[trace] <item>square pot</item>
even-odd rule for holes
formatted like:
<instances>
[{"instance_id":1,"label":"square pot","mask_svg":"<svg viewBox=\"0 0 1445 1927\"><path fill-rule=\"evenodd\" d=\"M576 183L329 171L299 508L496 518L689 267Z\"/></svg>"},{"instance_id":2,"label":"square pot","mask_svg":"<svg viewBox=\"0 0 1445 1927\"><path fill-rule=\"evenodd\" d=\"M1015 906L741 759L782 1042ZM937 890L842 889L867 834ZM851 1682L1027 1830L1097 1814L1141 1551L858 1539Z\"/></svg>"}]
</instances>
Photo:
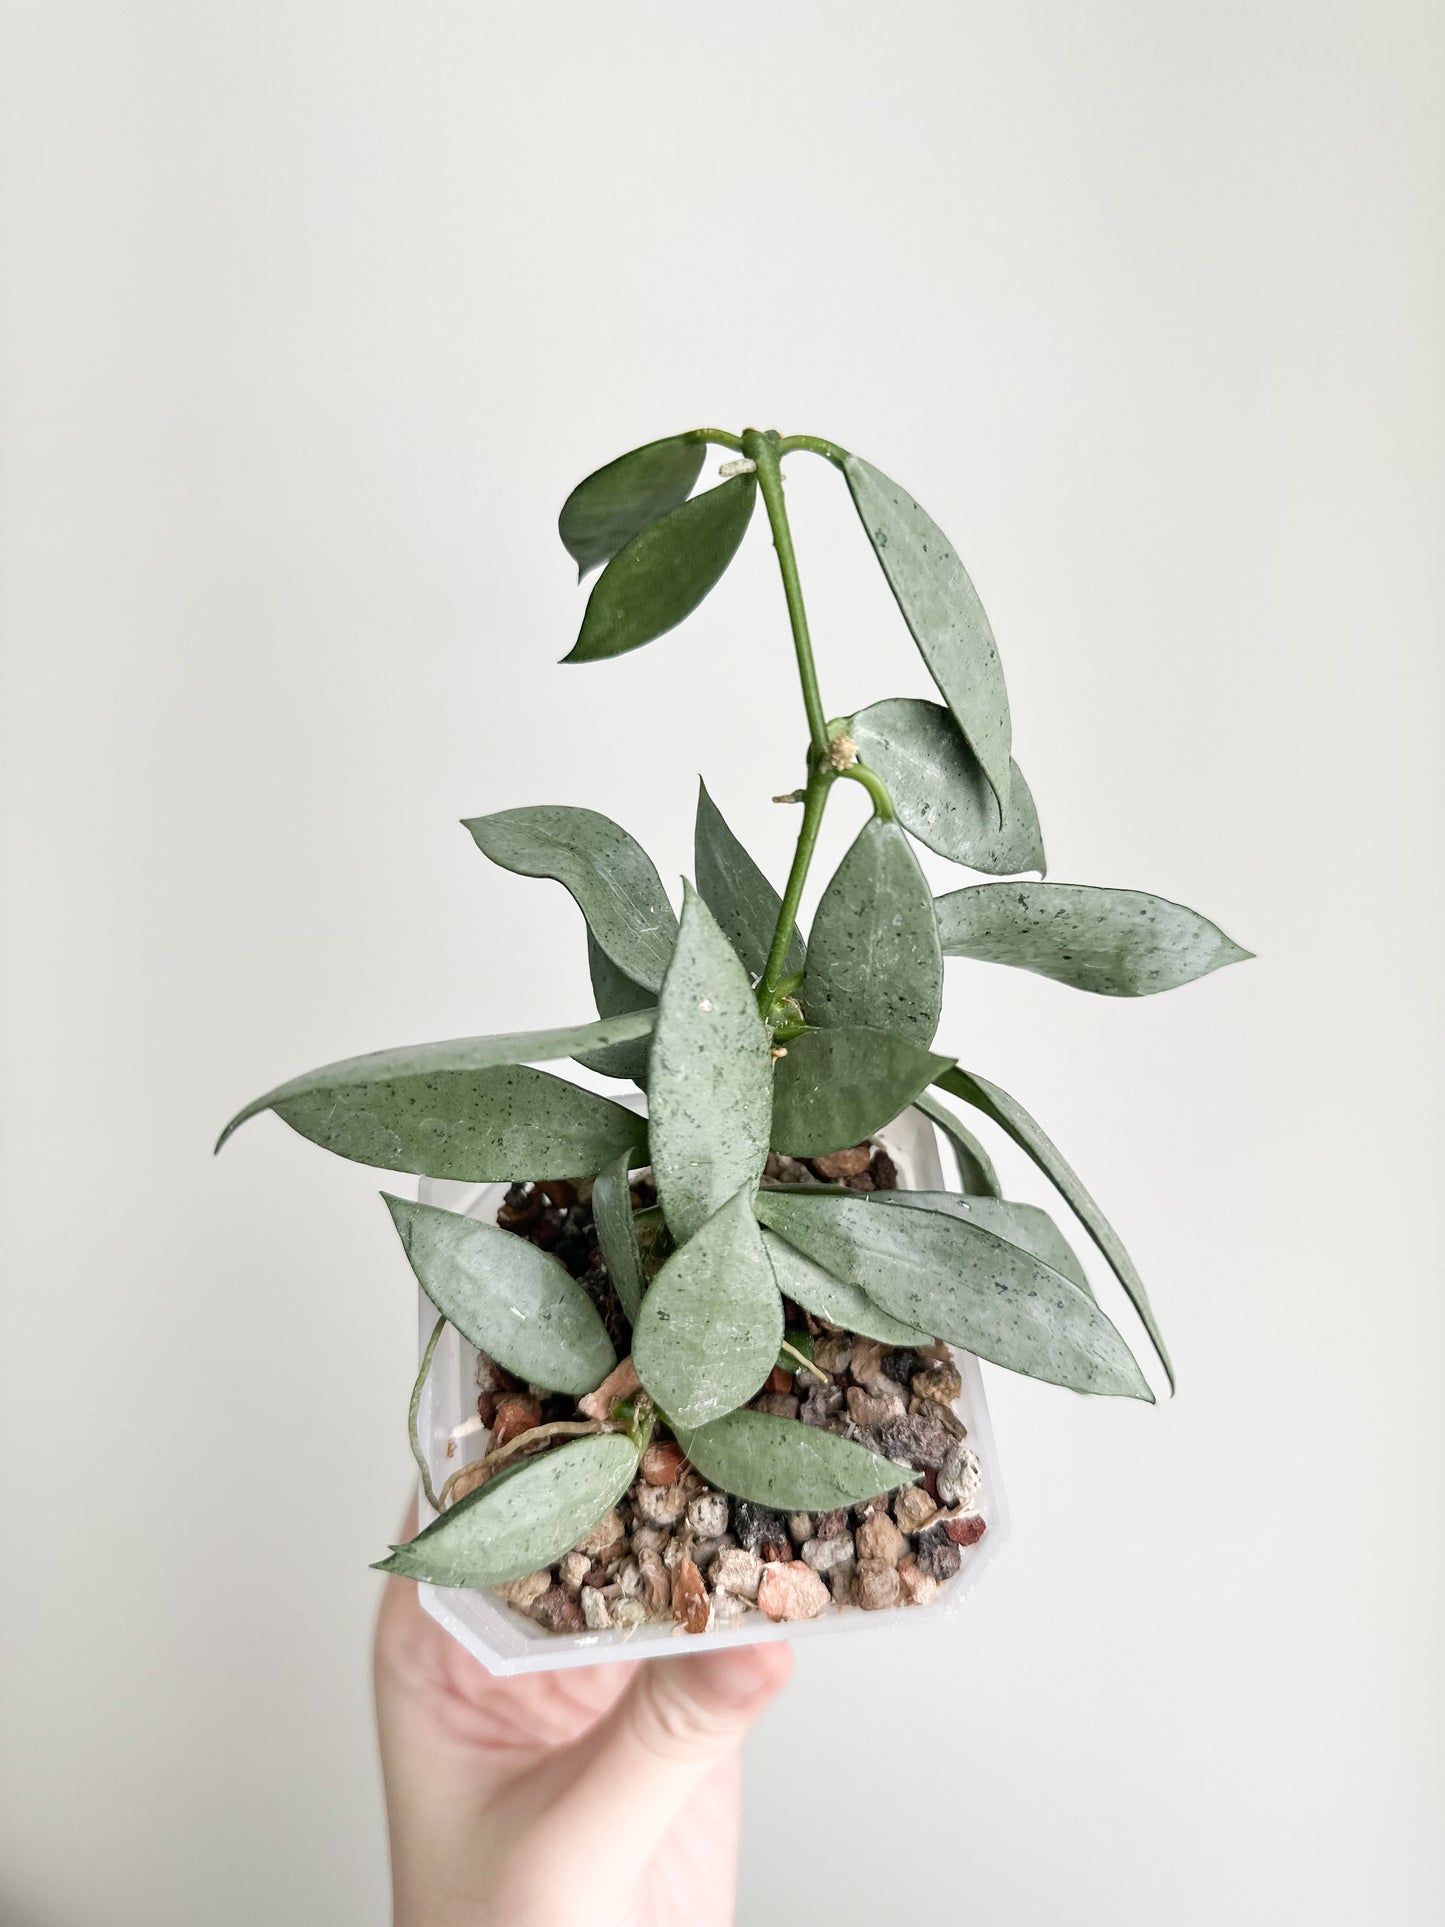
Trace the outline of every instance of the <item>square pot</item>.
<instances>
[{"instance_id":1,"label":"square pot","mask_svg":"<svg viewBox=\"0 0 1445 1927\"><path fill-rule=\"evenodd\" d=\"M509 1675L779 1639L797 1641L835 1635L852 1629L892 1627L903 1614L936 1618L956 1613L1008 1536L1009 1518L978 1362L972 1355L954 1351L963 1386L954 1406L983 1469L979 1508L989 1528L977 1545L963 1549L960 1569L930 1604L871 1612L831 1605L816 1619L777 1623L754 1611L733 1626L690 1636L667 1622L559 1636L504 1603L488 1590L419 1585L422 1608L495 1675ZM440 1339L419 1408L419 1435L438 1483L485 1450L486 1436L477 1431L461 1440L452 1459L446 1453L453 1429L475 1414L475 1349L450 1325ZM946 1187L933 1125L912 1109L876 1136L896 1162L902 1189L934 1190ZM508 1187L422 1179L420 1201L492 1223ZM428 1299L419 1292L419 1357L434 1329L437 1313ZM436 1515L419 1493L419 1526L428 1525Z\"/></svg>"}]
</instances>

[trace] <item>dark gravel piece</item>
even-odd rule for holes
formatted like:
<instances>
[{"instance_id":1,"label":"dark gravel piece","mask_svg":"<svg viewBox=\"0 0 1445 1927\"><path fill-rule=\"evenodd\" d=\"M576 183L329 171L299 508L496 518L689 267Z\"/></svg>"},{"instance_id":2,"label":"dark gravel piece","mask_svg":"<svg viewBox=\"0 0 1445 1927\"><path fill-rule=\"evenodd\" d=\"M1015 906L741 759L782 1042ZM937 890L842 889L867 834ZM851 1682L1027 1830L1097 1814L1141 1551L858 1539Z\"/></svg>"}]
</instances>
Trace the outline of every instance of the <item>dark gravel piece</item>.
<instances>
[{"instance_id":1,"label":"dark gravel piece","mask_svg":"<svg viewBox=\"0 0 1445 1927\"><path fill-rule=\"evenodd\" d=\"M924 1362L917 1351L910 1349L899 1349L886 1354L882 1361L882 1372L902 1387L911 1387L912 1378L921 1368Z\"/></svg>"},{"instance_id":2,"label":"dark gravel piece","mask_svg":"<svg viewBox=\"0 0 1445 1927\"><path fill-rule=\"evenodd\" d=\"M739 1498L733 1505L733 1532L742 1548L767 1561L792 1559L793 1551L786 1518L782 1513Z\"/></svg>"},{"instance_id":3,"label":"dark gravel piece","mask_svg":"<svg viewBox=\"0 0 1445 1927\"><path fill-rule=\"evenodd\" d=\"M951 1541L943 1527L933 1527L919 1534L915 1541L915 1555L918 1568L927 1576L941 1583L952 1577L959 1569L961 1562L960 1548Z\"/></svg>"}]
</instances>

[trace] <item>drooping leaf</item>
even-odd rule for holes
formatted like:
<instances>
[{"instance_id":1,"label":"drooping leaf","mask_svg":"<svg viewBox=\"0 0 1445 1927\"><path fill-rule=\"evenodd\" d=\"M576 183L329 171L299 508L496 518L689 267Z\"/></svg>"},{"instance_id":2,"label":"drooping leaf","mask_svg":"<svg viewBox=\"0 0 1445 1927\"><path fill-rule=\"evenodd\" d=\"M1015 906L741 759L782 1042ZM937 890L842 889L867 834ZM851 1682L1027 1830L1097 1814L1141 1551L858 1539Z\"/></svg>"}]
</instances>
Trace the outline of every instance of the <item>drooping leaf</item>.
<instances>
[{"instance_id":1,"label":"drooping leaf","mask_svg":"<svg viewBox=\"0 0 1445 1927\"><path fill-rule=\"evenodd\" d=\"M1145 996L1171 989L1251 956L1209 920L1185 906L1143 892L1058 883L1021 881L970 886L936 899L940 940L945 953L1023 968L1072 987L1108 996Z\"/></svg>"},{"instance_id":2,"label":"drooping leaf","mask_svg":"<svg viewBox=\"0 0 1445 1927\"><path fill-rule=\"evenodd\" d=\"M756 499L756 476L744 473L695 496L651 522L613 556L591 592L578 639L564 662L583 662L611 658L648 643L673 628L699 605L725 572L745 534Z\"/></svg>"},{"instance_id":3,"label":"drooping leaf","mask_svg":"<svg viewBox=\"0 0 1445 1927\"><path fill-rule=\"evenodd\" d=\"M942 1007L942 962L931 894L901 825L875 817L864 826L824 891L813 923L801 1000L810 1024L827 1027L859 1026L897 1032L927 1047L933 1039Z\"/></svg>"},{"instance_id":4,"label":"drooping leaf","mask_svg":"<svg viewBox=\"0 0 1445 1927\"><path fill-rule=\"evenodd\" d=\"M986 1196L962 1196L946 1192L916 1191L880 1191L873 1194L878 1202L929 1209L980 1225L998 1237L1025 1249L1091 1296L1093 1291L1082 1265L1051 1217L1038 1206Z\"/></svg>"},{"instance_id":5,"label":"drooping leaf","mask_svg":"<svg viewBox=\"0 0 1445 1927\"><path fill-rule=\"evenodd\" d=\"M835 1276L771 1231L764 1230L762 1235L779 1291L805 1310L851 1332L891 1345L912 1346L932 1343L932 1334L924 1333L883 1311L862 1289Z\"/></svg>"},{"instance_id":6,"label":"drooping leaf","mask_svg":"<svg viewBox=\"0 0 1445 1927\"><path fill-rule=\"evenodd\" d=\"M226 1126L215 1146L217 1152L243 1122L270 1108L301 1134L355 1161L426 1175L502 1179L508 1172L436 1168L413 1158L441 1158L449 1164L468 1161L483 1147L494 1147L497 1131L507 1126L526 1133L527 1146L546 1158L612 1142L612 1153L638 1140L645 1127L635 1116L624 1134L617 1106L555 1078L516 1067L646 1038L652 1029L653 1013L645 1011L562 1029L456 1039L375 1052L327 1065L284 1083L244 1107ZM549 1162L515 1177L590 1175L587 1163L563 1171Z\"/></svg>"},{"instance_id":7,"label":"drooping leaf","mask_svg":"<svg viewBox=\"0 0 1445 1927\"><path fill-rule=\"evenodd\" d=\"M598 945L621 971L653 993L661 982L676 934L677 920L652 861L628 833L601 813L567 806L535 806L508 810L464 821L481 851L503 868L517 874L550 878L560 882L576 900Z\"/></svg>"},{"instance_id":8,"label":"drooping leaf","mask_svg":"<svg viewBox=\"0 0 1445 1927\"><path fill-rule=\"evenodd\" d=\"M759 1390L775 1363L784 1334L783 1306L752 1207L751 1181L697 1230L663 1265L644 1297L633 1331L633 1365L643 1385L677 1429L702 1426L732 1410Z\"/></svg>"},{"instance_id":9,"label":"drooping leaf","mask_svg":"<svg viewBox=\"0 0 1445 1927\"><path fill-rule=\"evenodd\" d=\"M394 1547L391 1558L378 1562L377 1570L446 1587L496 1586L546 1567L577 1543L624 1493L634 1477L638 1461L637 1447L622 1433L610 1433L578 1439L528 1460L509 1477L498 1475L452 1507L406 1545Z\"/></svg>"},{"instance_id":10,"label":"drooping leaf","mask_svg":"<svg viewBox=\"0 0 1445 1927\"><path fill-rule=\"evenodd\" d=\"M595 1230L608 1273L629 1324L635 1324L646 1287L644 1272L633 1219L630 1186L631 1152L623 1152L595 1176L591 1200Z\"/></svg>"},{"instance_id":11,"label":"drooping leaf","mask_svg":"<svg viewBox=\"0 0 1445 1927\"><path fill-rule=\"evenodd\" d=\"M668 1227L684 1243L743 1186L756 1183L767 1155L771 1109L771 1046L743 966L701 898L688 884L677 942L660 995L649 1070L650 1145L655 1178Z\"/></svg>"},{"instance_id":12,"label":"drooping leaf","mask_svg":"<svg viewBox=\"0 0 1445 1927\"><path fill-rule=\"evenodd\" d=\"M959 1167L960 1182L965 1193L1001 1198L1003 1194L997 1174L987 1150L948 1108L937 1101L930 1091L914 1098L915 1107L947 1136Z\"/></svg>"},{"instance_id":13,"label":"drooping leaf","mask_svg":"<svg viewBox=\"0 0 1445 1927\"><path fill-rule=\"evenodd\" d=\"M695 830L695 870L697 890L755 981L765 968L781 907L781 898L723 819L704 784L700 783ZM803 941L795 926L790 937L782 975L802 973L806 955Z\"/></svg>"},{"instance_id":14,"label":"drooping leaf","mask_svg":"<svg viewBox=\"0 0 1445 1927\"><path fill-rule=\"evenodd\" d=\"M908 1466L889 1460L846 1438L802 1423L742 1408L698 1430L680 1435L679 1440L692 1464L713 1485L736 1496L786 1512L835 1510L916 1481L918 1475Z\"/></svg>"},{"instance_id":15,"label":"drooping leaf","mask_svg":"<svg viewBox=\"0 0 1445 1927\"><path fill-rule=\"evenodd\" d=\"M758 1196L757 1213L763 1223L836 1275L856 1284L890 1314L1008 1369L1084 1392L1152 1399L1147 1383L1116 1329L1089 1296L1030 1253L973 1223L929 1209L888 1209L863 1194L765 1191Z\"/></svg>"},{"instance_id":16,"label":"drooping leaf","mask_svg":"<svg viewBox=\"0 0 1445 1927\"><path fill-rule=\"evenodd\" d=\"M1146 1330L1173 1391L1175 1384L1172 1364L1142 1280L1120 1238L1077 1174L1033 1117L1005 1091L981 1077L956 1068L940 1076L939 1085L989 1116L1018 1144L1051 1181L1087 1231L1123 1287Z\"/></svg>"},{"instance_id":17,"label":"drooping leaf","mask_svg":"<svg viewBox=\"0 0 1445 1927\"><path fill-rule=\"evenodd\" d=\"M936 1079L951 1060L935 1055L908 1035L855 1026L807 1030L789 1040L774 1065L772 1149L796 1157L818 1156L855 1145L898 1116Z\"/></svg>"},{"instance_id":18,"label":"drooping leaf","mask_svg":"<svg viewBox=\"0 0 1445 1927\"><path fill-rule=\"evenodd\" d=\"M508 1230L436 1207L383 1194L412 1270L427 1297L469 1342L524 1381L578 1397L595 1389L616 1362L616 1355L591 1297L554 1256Z\"/></svg>"},{"instance_id":19,"label":"drooping leaf","mask_svg":"<svg viewBox=\"0 0 1445 1927\"><path fill-rule=\"evenodd\" d=\"M588 928L587 947L589 971L594 997L601 1017L606 1018L645 1010L655 1014L656 993L637 983L618 968L600 947ZM640 1039L580 1055L577 1061L602 1075L629 1080L645 1090L651 1031Z\"/></svg>"},{"instance_id":20,"label":"drooping leaf","mask_svg":"<svg viewBox=\"0 0 1445 1927\"><path fill-rule=\"evenodd\" d=\"M1001 664L989 621L970 578L942 531L906 492L871 465L850 454L842 464L854 503L902 614L934 680L978 760L996 796L1001 818L1007 820L1010 795L1011 718Z\"/></svg>"},{"instance_id":21,"label":"drooping leaf","mask_svg":"<svg viewBox=\"0 0 1445 1927\"><path fill-rule=\"evenodd\" d=\"M570 493L558 519L560 539L578 565L579 582L589 571L607 561L640 531L688 498L706 459L706 444L688 434L658 440L633 450L589 475Z\"/></svg>"},{"instance_id":22,"label":"drooping leaf","mask_svg":"<svg viewBox=\"0 0 1445 1927\"><path fill-rule=\"evenodd\" d=\"M1046 869L1041 831L1031 791L1016 763L1011 765L1008 811L1001 825L997 802L981 766L948 708L919 699L890 699L872 705L851 718L846 728L863 762L884 780L903 826L930 848L965 867L998 876Z\"/></svg>"}]
</instances>

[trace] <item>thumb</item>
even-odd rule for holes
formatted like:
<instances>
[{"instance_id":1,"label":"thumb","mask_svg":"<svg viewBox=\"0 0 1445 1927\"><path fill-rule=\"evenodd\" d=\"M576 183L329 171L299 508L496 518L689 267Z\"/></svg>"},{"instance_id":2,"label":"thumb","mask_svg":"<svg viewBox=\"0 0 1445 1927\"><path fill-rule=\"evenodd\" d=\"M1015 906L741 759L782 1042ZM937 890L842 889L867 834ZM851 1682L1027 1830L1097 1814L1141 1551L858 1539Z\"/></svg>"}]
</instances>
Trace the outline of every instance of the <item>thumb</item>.
<instances>
[{"instance_id":1,"label":"thumb","mask_svg":"<svg viewBox=\"0 0 1445 1927\"><path fill-rule=\"evenodd\" d=\"M675 1816L704 1780L737 1751L756 1720L787 1683L792 1670L792 1652L785 1643L771 1641L724 1650L645 1662L640 1666L631 1687L577 1748L576 1774L548 1817L561 1827L572 1851L582 1848L585 1835L614 1853L622 1843L641 1860L649 1858Z\"/></svg>"}]
</instances>

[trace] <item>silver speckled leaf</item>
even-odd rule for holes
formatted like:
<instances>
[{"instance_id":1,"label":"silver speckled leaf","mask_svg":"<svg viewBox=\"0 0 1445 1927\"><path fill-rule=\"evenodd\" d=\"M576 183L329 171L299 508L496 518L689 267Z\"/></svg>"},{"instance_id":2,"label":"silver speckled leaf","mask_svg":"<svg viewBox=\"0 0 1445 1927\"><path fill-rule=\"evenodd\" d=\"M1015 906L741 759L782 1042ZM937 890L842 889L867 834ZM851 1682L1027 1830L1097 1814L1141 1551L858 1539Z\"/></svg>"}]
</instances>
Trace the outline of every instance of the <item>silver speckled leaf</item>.
<instances>
[{"instance_id":1,"label":"silver speckled leaf","mask_svg":"<svg viewBox=\"0 0 1445 1927\"><path fill-rule=\"evenodd\" d=\"M753 1211L751 1183L729 1200L664 1264L645 1295L633 1331L632 1360L642 1384L677 1429L699 1427L732 1410L758 1391L776 1362L785 1332L781 1299Z\"/></svg>"},{"instance_id":2,"label":"silver speckled leaf","mask_svg":"<svg viewBox=\"0 0 1445 1927\"><path fill-rule=\"evenodd\" d=\"M880 1191L873 1194L878 1202L935 1210L978 1225L1029 1252L1093 1297L1093 1291L1083 1267L1052 1218L1038 1206L986 1196L965 1196L944 1192L917 1191Z\"/></svg>"},{"instance_id":3,"label":"silver speckled leaf","mask_svg":"<svg viewBox=\"0 0 1445 1927\"><path fill-rule=\"evenodd\" d=\"M624 1434L614 1433L578 1439L527 1461L507 1478L497 1477L451 1507L407 1545L393 1548L392 1557L378 1563L378 1570L446 1587L496 1586L544 1568L576 1544L628 1489L639 1461L636 1447Z\"/></svg>"},{"instance_id":4,"label":"silver speckled leaf","mask_svg":"<svg viewBox=\"0 0 1445 1927\"><path fill-rule=\"evenodd\" d=\"M1005 820L1009 808L1011 721L1002 668L992 630L974 585L946 537L923 509L902 488L862 459L849 455L842 465L855 506L912 636L934 680L984 770Z\"/></svg>"},{"instance_id":5,"label":"silver speckled leaf","mask_svg":"<svg viewBox=\"0 0 1445 1927\"><path fill-rule=\"evenodd\" d=\"M713 1485L734 1495L784 1512L834 1510L917 1481L913 1468L891 1461L841 1436L791 1420L743 1409L679 1438L692 1464Z\"/></svg>"},{"instance_id":6,"label":"silver speckled leaf","mask_svg":"<svg viewBox=\"0 0 1445 1927\"><path fill-rule=\"evenodd\" d=\"M604 1019L646 1010L655 1013L656 993L638 984L617 967L597 943L589 927L586 936L589 974L599 1014ZM643 1038L578 1055L577 1061L600 1074L631 1081L645 1090L651 1028Z\"/></svg>"},{"instance_id":7,"label":"silver speckled leaf","mask_svg":"<svg viewBox=\"0 0 1445 1927\"><path fill-rule=\"evenodd\" d=\"M887 699L857 713L846 726L863 763L883 778L903 826L930 848L957 863L986 874L1007 876L1026 871L1044 872L1047 862L1032 793L1016 763L1012 764L1007 816L1000 825L997 801L979 763L948 708L919 699Z\"/></svg>"},{"instance_id":8,"label":"silver speckled leaf","mask_svg":"<svg viewBox=\"0 0 1445 1927\"><path fill-rule=\"evenodd\" d=\"M515 874L556 879L572 894L598 944L620 971L653 993L662 981L677 929L676 918L651 859L624 829L599 812L567 806L531 806L502 811L463 822L479 847L493 862Z\"/></svg>"},{"instance_id":9,"label":"silver speckled leaf","mask_svg":"<svg viewBox=\"0 0 1445 1927\"><path fill-rule=\"evenodd\" d=\"M768 1152L772 1085L770 1047L745 970L704 903L689 884L675 950L660 995L649 1069L650 1146L660 1203L673 1236L684 1243L737 1192L758 1179Z\"/></svg>"},{"instance_id":10,"label":"silver speckled leaf","mask_svg":"<svg viewBox=\"0 0 1445 1927\"><path fill-rule=\"evenodd\" d=\"M950 1110L936 1099L931 1092L924 1092L914 1099L915 1107L947 1136L959 1167L960 1183L965 1193L1002 1198L1002 1189L998 1176L987 1150Z\"/></svg>"},{"instance_id":11,"label":"silver speckled leaf","mask_svg":"<svg viewBox=\"0 0 1445 1927\"><path fill-rule=\"evenodd\" d=\"M861 1288L836 1277L771 1231L765 1230L762 1235L780 1292L814 1315L851 1332L891 1345L913 1346L932 1342L933 1334L924 1333L883 1311Z\"/></svg>"},{"instance_id":12,"label":"silver speckled leaf","mask_svg":"<svg viewBox=\"0 0 1445 1927\"><path fill-rule=\"evenodd\" d=\"M271 1108L298 1132L339 1155L386 1169L479 1181L591 1175L610 1156L645 1139L645 1122L610 1101L525 1065L532 1059L576 1055L582 1050L645 1038L653 1025L651 1011L565 1029L457 1039L380 1051L326 1065L277 1087L245 1107L229 1122L217 1143L217 1151L244 1121Z\"/></svg>"},{"instance_id":13,"label":"silver speckled leaf","mask_svg":"<svg viewBox=\"0 0 1445 1927\"><path fill-rule=\"evenodd\" d=\"M1209 920L1187 907L1144 892L1058 883L1022 881L971 886L936 899L940 943L945 953L1026 969L1075 988L1107 996L1145 996L1168 990L1251 956Z\"/></svg>"},{"instance_id":14,"label":"silver speckled leaf","mask_svg":"<svg viewBox=\"0 0 1445 1927\"><path fill-rule=\"evenodd\" d=\"M1030 1253L973 1224L931 1209L888 1209L866 1195L763 1192L756 1203L761 1220L830 1271L858 1285L890 1314L1008 1369L1082 1392L1153 1400L1148 1385L1119 1333L1090 1297Z\"/></svg>"},{"instance_id":15,"label":"silver speckled leaf","mask_svg":"<svg viewBox=\"0 0 1445 1927\"><path fill-rule=\"evenodd\" d=\"M859 1026L898 1032L927 1047L936 1032L942 1001L942 962L931 893L901 825L874 817L864 826L823 893L810 934L806 974L800 995L808 1023L824 1027Z\"/></svg>"},{"instance_id":16,"label":"silver speckled leaf","mask_svg":"<svg viewBox=\"0 0 1445 1927\"><path fill-rule=\"evenodd\" d=\"M1052 1182L1091 1237L1126 1292L1148 1334L1173 1391L1175 1382L1172 1364L1142 1280L1118 1234L1072 1167L1035 1119L1010 1094L980 1076L956 1068L940 1076L940 1087L959 1097L992 1119L1017 1143Z\"/></svg>"},{"instance_id":17,"label":"silver speckled leaf","mask_svg":"<svg viewBox=\"0 0 1445 1927\"><path fill-rule=\"evenodd\" d=\"M556 1257L508 1230L436 1207L383 1194L410 1265L428 1299L468 1341L524 1381L578 1397L595 1389L617 1361L615 1352L592 1300Z\"/></svg>"},{"instance_id":18,"label":"silver speckled leaf","mask_svg":"<svg viewBox=\"0 0 1445 1927\"><path fill-rule=\"evenodd\" d=\"M894 1031L842 1026L810 1029L789 1040L774 1066L772 1149L796 1157L817 1156L856 1145L901 1114L953 1060L936 1055L911 1038Z\"/></svg>"},{"instance_id":19,"label":"silver speckled leaf","mask_svg":"<svg viewBox=\"0 0 1445 1927\"><path fill-rule=\"evenodd\" d=\"M695 827L695 873L697 890L754 979L762 977L782 904L779 895L729 827L705 787L700 782ZM800 973L805 965L805 945L795 926L791 934L783 968L784 976Z\"/></svg>"},{"instance_id":20,"label":"silver speckled leaf","mask_svg":"<svg viewBox=\"0 0 1445 1927\"><path fill-rule=\"evenodd\" d=\"M631 1152L623 1152L595 1176L591 1201L598 1242L613 1286L630 1325L634 1323L647 1286L632 1213L630 1171L633 1160Z\"/></svg>"}]
</instances>

